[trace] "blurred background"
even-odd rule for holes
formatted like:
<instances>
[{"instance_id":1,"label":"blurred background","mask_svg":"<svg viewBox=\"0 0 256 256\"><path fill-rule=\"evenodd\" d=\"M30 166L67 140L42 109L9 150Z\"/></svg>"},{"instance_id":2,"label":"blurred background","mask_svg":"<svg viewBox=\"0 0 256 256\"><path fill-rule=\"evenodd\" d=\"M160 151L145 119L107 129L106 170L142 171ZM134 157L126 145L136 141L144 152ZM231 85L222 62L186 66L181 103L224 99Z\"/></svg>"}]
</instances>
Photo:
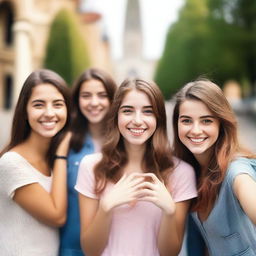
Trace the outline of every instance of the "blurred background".
<instances>
[{"instance_id":1,"label":"blurred background","mask_svg":"<svg viewBox=\"0 0 256 256\"><path fill-rule=\"evenodd\" d=\"M97 67L108 71L116 80L119 85L128 76L137 76L156 81L165 96L168 117L169 130L171 139L171 130L170 123L172 107L171 99L174 93L186 83L199 77L207 77L214 81L222 88L233 107L238 117L241 140L243 144L256 152L256 143L253 139L256 134L256 0L251 0L0 0L0 149L8 141L12 116L17 98L25 78L34 70L40 68L49 68L61 74L70 86L76 77L85 69L89 67Z\"/></svg>"}]
</instances>

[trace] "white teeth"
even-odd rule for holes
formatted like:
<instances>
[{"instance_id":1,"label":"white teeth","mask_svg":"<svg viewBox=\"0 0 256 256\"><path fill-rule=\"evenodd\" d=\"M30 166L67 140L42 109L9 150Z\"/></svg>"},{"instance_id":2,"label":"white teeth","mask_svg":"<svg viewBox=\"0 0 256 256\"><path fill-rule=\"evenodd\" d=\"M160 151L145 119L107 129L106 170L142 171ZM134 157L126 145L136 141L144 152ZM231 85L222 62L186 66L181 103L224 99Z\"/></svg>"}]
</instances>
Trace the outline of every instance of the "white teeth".
<instances>
[{"instance_id":1,"label":"white teeth","mask_svg":"<svg viewBox=\"0 0 256 256\"><path fill-rule=\"evenodd\" d=\"M41 122L44 126L49 127L50 127L56 124L56 122L54 121L50 122Z\"/></svg>"},{"instance_id":2,"label":"white teeth","mask_svg":"<svg viewBox=\"0 0 256 256\"><path fill-rule=\"evenodd\" d=\"M144 129L130 129L130 130L132 133L141 134L144 132Z\"/></svg>"},{"instance_id":3,"label":"white teeth","mask_svg":"<svg viewBox=\"0 0 256 256\"><path fill-rule=\"evenodd\" d=\"M190 138L191 141L197 143L203 142L205 139L203 138Z\"/></svg>"}]
</instances>

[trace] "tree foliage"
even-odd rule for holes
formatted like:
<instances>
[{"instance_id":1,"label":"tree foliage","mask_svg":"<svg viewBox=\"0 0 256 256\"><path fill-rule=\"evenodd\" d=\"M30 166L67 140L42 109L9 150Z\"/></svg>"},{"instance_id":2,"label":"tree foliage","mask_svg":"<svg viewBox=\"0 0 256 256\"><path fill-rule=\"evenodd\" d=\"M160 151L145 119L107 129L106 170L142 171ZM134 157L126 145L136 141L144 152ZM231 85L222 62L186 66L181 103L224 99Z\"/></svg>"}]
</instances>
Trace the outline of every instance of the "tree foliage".
<instances>
[{"instance_id":1,"label":"tree foliage","mask_svg":"<svg viewBox=\"0 0 256 256\"><path fill-rule=\"evenodd\" d=\"M167 36L166 43L162 58L159 61L155 76L156 81L162 90L166 98L175 93L184 84L201 76L207 77L215 81L221 86L226 80L233 79L241 82L250 77L253 73L253 64L249 68L248 61L248 57L256 50L254 38L256 34L251 35L251 28L246 30L243 24L250 23L241 18L242 14L247 12L238 8L238 4L242 4L242 0L231 1L225 0L187 0L179 15L179 20L170 28ZM254 48L250 44L254 41ZM243 14L248 18L247 14Z\"/></svg>"},{"instance_id":2,"label":"tree foliage","mask_svg":"<svg viewBox=\"0 0 256 256\"><path fill-rule=\"evenodd\" d=\"M85 42L78 28L79 27L75 17L71 12L66 9L61 9L57 14L51 26L49 37L46 50L46 54L44 64L45 68L48 68L53 70L60 74L66 81L70 85L83 70L89 67L90 62L87 51Z\"/></svg>"}]
</instances>

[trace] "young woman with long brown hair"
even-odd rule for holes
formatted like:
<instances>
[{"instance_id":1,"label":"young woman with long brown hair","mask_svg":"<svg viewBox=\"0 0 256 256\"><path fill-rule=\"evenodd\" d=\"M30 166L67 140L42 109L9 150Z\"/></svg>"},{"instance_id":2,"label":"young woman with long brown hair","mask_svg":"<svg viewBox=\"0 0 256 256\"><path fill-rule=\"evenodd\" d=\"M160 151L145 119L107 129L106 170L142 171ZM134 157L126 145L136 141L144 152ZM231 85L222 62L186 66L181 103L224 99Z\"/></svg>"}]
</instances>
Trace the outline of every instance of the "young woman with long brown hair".
<instances>
[{"instance_id":1,"label":"young woman with long brown hair","mask_svg":"<svg viewBox=\"0 0 256 256\"><path fill-rule=\"evenodd\" d=\"M187 84L177 93L173 116L174 138L174 151L177 156L192 165L198 172L197 185L198 183L198 197L193 201L192 208L192 216L203 236L211 256L230 255L256 255L256 199L256 157L247 150L242 149L239 145L237 135L237 123L233 112L221 89L215 84L207 80L199 80Z\"/></svg>"},{"instance_id":2,"label":"young woman with long brown hair","mask_svg":"<svg viewBox=\"0 0 256 256\"><path fill-rule=\"evenodd\" d=\"M90 255L132 255L136 256L177 255L181 246L184 229L184 225L191 199L196 196L195 179L194 170L188 164L173 157L168 142L166 128L166 115L163 97L158 87L153 83L138 79L127 79L121 84L116 93L108 116L107 141L103 146L101 154L88 155L81 161L76 187L79 193L81 228L81 243L84 253Z\"/></svg>"},{"instance_id":3,"label":"young woman with long brown hair","mask_svg":"<svg viewBox=\"0 0 256 256\"><path fill-rule=\"evenodd\" d=\"M105 118L108 112L114 96L117 87L115 82L109 74L102 70L97 68L89 68L82 73L73 84L72 91L72 110L71 131L72 135L70 143L70 147L67 160L68 167L67 174L68 197L67 220L66 224L60 229L60 247L59 256L67 256L74 255L79 256L84 256L80 244L80 223L78 199L78 194L74 187L76 182L79 164L85 155L100 151L104 137L106 121Z\"/></svg>"},{"instance_id":4,"label":"young woman with long brown hair","mask_svg":"<svg viewBox=\"0 0 256 256\"><path fill-rule=\"evenodd\" d=\"M58 256L59 238L58 227L64 224L66 219L66 158L69 142L69 135L63 138L68 129L70 105L69 91L64 80L57 74L52 71L43 69L32 72L25 81L19 96L15 111L12 125L11 138L10 142L5 149L1 152L0 165L0 228L1 232L0 241L0 249L1 255L40 256L47 255Z\"/></svg>"}]
</instances>

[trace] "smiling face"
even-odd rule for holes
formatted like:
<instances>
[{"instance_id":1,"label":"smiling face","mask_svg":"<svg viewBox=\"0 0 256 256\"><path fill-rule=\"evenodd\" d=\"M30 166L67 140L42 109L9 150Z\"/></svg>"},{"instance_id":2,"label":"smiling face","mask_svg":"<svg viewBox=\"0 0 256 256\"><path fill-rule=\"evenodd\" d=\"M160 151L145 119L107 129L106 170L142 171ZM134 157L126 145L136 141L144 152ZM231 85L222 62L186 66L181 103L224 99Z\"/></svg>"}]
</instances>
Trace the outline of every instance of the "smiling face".
<instances>
[{"instance_id":1,"label":"smiling face","mask_svg":"<svg viewBox=\"0 0 256 256\"><path fill-rule=\"evenodd\" d=\"M79 96L79 106L83 115L88 119L89 123L93 124L97 124L101 122L107 113L109 109L110 103L108 95L104 86L101 81L93 79L91 80L85 81L81 86Z\"/></svg>"},{"instance_id":2,"label":"smiling face","mask_svg":"<svg viewBox=\"0 0 256 256\"><path fill-rule=\"evenodd\" d=\"M123 137L126 146L136 145L137 146L142 146L144 147L148 139L152 136L156 129L156 123L157 123L155 115L153 111L152 105L148 97L145 93L135 89L131 89L133 90L127 92L122 101L118 114L118 127L120 132Z\"/></svg>"},{"instance_id":3,"label":"smiling face","mask_svg":"<svg viewBox=\"0 0 256 256\"><path fill-rule=\"evenodd\" d=\"M27 114L28 122L31 128L30 136L34 136L34 135L46 138L51 138L57 134L64 126L66 122L67 118L67 109L63 95L56 89L56 87L50 84L39 84L34 87L30 98L27 105Z\"/></svg>"},{"instance_id":4,"label":"smiling face","mask_svg":"<svg viewBox=\"0 0 256 256\"><path fill-rule=\"evenodd\" d=\"M190 151L195 157L198 161L201 164L209 160L210 155L213 149L213 146L217 140L219 135L220 123L219 121L207 107L204 103L198 100L185 100L180 106L179 110L178 127L178 136L181 141Z\"/></svg>"}]
</instances>

